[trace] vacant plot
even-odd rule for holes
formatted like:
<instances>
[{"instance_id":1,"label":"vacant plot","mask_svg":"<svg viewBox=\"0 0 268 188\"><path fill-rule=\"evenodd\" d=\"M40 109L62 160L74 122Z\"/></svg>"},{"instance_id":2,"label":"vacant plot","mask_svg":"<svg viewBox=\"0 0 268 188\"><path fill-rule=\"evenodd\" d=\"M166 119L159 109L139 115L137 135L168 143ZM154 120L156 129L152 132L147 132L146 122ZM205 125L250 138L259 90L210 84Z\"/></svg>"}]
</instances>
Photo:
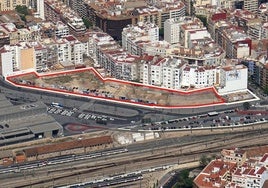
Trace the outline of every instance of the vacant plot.
<instances>
[{"instance_id":1,"label":"vacant plot","mask_svg":"<svg viewBox=\"0 0 268 188\"><path fill-rule=\"evenodd\" d=\"M98 75L97 75L95 71L90 69L90 70L71 71L71 72L48 75L45 75L40 77L34 73L25 74L9 78L11 81L21 85L25 85L40 88L46 88L50 90L64 91L79 94L104 98L108 98L112 100L121 100L129 102L146 104L150 105L171 106L186 106L201 105L217 103L224 102L222 98L217 95L212 88L205 89L205 90L189 92L183 92L172 90L162 89L157 87L149 86L145 86L137 83L133 83L117 80L106 78L108 79L104 79Z\"/></svg>"}]
</instances>

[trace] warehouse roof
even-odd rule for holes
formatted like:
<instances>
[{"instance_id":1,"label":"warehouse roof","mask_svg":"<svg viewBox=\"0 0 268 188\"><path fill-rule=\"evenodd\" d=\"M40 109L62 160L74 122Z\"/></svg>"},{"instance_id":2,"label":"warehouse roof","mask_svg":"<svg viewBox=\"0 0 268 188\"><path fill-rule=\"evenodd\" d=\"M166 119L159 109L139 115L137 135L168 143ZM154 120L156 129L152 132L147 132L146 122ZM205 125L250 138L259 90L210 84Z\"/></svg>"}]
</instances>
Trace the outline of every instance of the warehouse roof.
<instances>
[{"instance_id":1,"label":"warehouse roof","mask_svg":"<svg viewBox=\"0 0 268 188\"><path fill-rule=\"evenodd\" d=\"M19 105L10 106L3 108L4 107L0 106L0 116L2 116L10 114L21 113L27 111L34 110L43 109L45 108L46 110L46 105L44 103L40 102L36 102L34 103Z\"/></svg>"},{"instance_id":2,"label":"warehouse roof","mask_svg":"<svg viewBox=\"0 0 268 188\"><path fill-rule=\"evenodd\" d=\"M50 153L68 150L74 149L76 148L87 147L104 144L108 144L113 142L111 136L101 136L103 137L98 137L81 140L70 141L66 142L59 143L48 145L24 149L24 152L27 157L33 156Z\"/></svg>"}]
</instances>

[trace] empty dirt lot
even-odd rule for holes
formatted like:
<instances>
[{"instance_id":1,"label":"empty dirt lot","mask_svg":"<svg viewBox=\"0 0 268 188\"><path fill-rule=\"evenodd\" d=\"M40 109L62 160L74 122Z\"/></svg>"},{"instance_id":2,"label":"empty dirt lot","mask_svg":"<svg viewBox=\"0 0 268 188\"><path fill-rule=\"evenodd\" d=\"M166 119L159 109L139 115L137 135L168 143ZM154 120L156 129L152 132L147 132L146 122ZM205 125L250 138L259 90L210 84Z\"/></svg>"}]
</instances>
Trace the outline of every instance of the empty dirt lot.
<instances>
[{"instance_id":1,"label":"empty dirt lot","mask_svg":"<svg viewBox=\"0 0 268 188\"><path fill-rule=\"evenodd\" d=\"M109 98L116 100L124 100L130 102L134 102L146 104L156 104L162 106L185 106L202 105L223 102L223 99L216 94L212 88L196 92L183 92L172 90L162 89L155 87L146 86L136 83L132 83L119 81L112 79L104 79L91 70L85 70L81 71L72 71L68 73L62 73L49 75L39 76L33 73L25 74L10 78L11 81L21 85L25 85L33 87L41 88L45 88L50 90L65 91L69 93L83 94L84 95Z\"/></svg>"}]
</instances>

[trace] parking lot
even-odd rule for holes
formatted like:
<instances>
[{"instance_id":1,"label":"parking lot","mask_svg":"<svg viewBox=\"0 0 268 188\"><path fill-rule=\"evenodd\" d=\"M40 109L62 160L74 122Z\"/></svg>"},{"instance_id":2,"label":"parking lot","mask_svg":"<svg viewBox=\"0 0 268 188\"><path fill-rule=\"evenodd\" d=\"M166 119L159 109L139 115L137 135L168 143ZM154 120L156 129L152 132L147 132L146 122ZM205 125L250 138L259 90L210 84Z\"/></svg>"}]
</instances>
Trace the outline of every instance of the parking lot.
<instances>
[{"instance_id":1,"label":"parking lot","mask_svg":"<svg viewBox=\"0 0 268 188\"><path fill-rule=\"evenodd\" d=\"M61 108L63 107L48 107L47 112L50 114L52 114L64 116L73 117L81 121L83 121L83 120L95 122L99 124L103 124L105 125L108 123L106 122L111 122L115 120L115 118L114 117L110 117L103 115L89 113L76 111L78 110L76 109L72 109L72 110Z\"/></svg>"},{"instance_id":2,"label":"parking lot","mask_svg":"<svg viewBox=\"0 0 268 188\"><path fill-rule=\"evenodd\" d=\"M207 114L204 114L182 118L169 120L167 121L163 121L151 123L142 124L142 129L147 130L163 131L176 130L190 129L211 128L229 127L236 126L244 126L253 124L260 123L268 122L268 117L266 114L262 114L260 113L256 115L254 114L249 115L247 114L243 115L239 114L236 110L228 110L217 113L217 115L213 115L212 117Z\"/></svg>"}]
</instances>

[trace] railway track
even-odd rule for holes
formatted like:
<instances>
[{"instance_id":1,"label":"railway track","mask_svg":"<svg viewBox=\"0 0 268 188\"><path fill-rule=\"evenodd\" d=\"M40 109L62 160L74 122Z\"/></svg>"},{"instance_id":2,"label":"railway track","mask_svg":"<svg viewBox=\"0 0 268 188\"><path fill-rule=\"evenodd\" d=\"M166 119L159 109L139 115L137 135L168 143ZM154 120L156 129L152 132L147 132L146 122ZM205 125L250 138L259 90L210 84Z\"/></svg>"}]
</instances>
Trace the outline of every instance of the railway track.
<instances>
[{"instance_id":1,"label":"railway track","mask_svg":"<svg viewBox=\"0 0 268 188\"><path fill-rule=\"evenodd\" d=\"M97 164L93 162L89 162L85 165L77 165L73 164L72 166L60 168L59 169L43 171L40 168L40 171L36 170L36 175L39 178L33 177L22 180L14 179L14 183L11 182L0 184L6 187L43 187L44 184L49 185L61 185L67 179L72 179L76 180L76 176L87 177L97 178L104 175L113 175L110 173L118 173L126 171L126 164L129 169L135 170L141 167L143 168L147 167L148 168L158 165L174 164L178 162L178 160L182 163L197 161L201 155L208 155L218 153L221 149L229 147L250 147L264 145L268 144L268 128L260 132L260 130L255 130L238 133L231 135L217 135L210 139L206 140L191 142L179 145L170 146L163 149L162 147L156 148L150 151L142 152L120 154L114 158L114 156L99 160Z\"/></svg>"}]
</instances>

